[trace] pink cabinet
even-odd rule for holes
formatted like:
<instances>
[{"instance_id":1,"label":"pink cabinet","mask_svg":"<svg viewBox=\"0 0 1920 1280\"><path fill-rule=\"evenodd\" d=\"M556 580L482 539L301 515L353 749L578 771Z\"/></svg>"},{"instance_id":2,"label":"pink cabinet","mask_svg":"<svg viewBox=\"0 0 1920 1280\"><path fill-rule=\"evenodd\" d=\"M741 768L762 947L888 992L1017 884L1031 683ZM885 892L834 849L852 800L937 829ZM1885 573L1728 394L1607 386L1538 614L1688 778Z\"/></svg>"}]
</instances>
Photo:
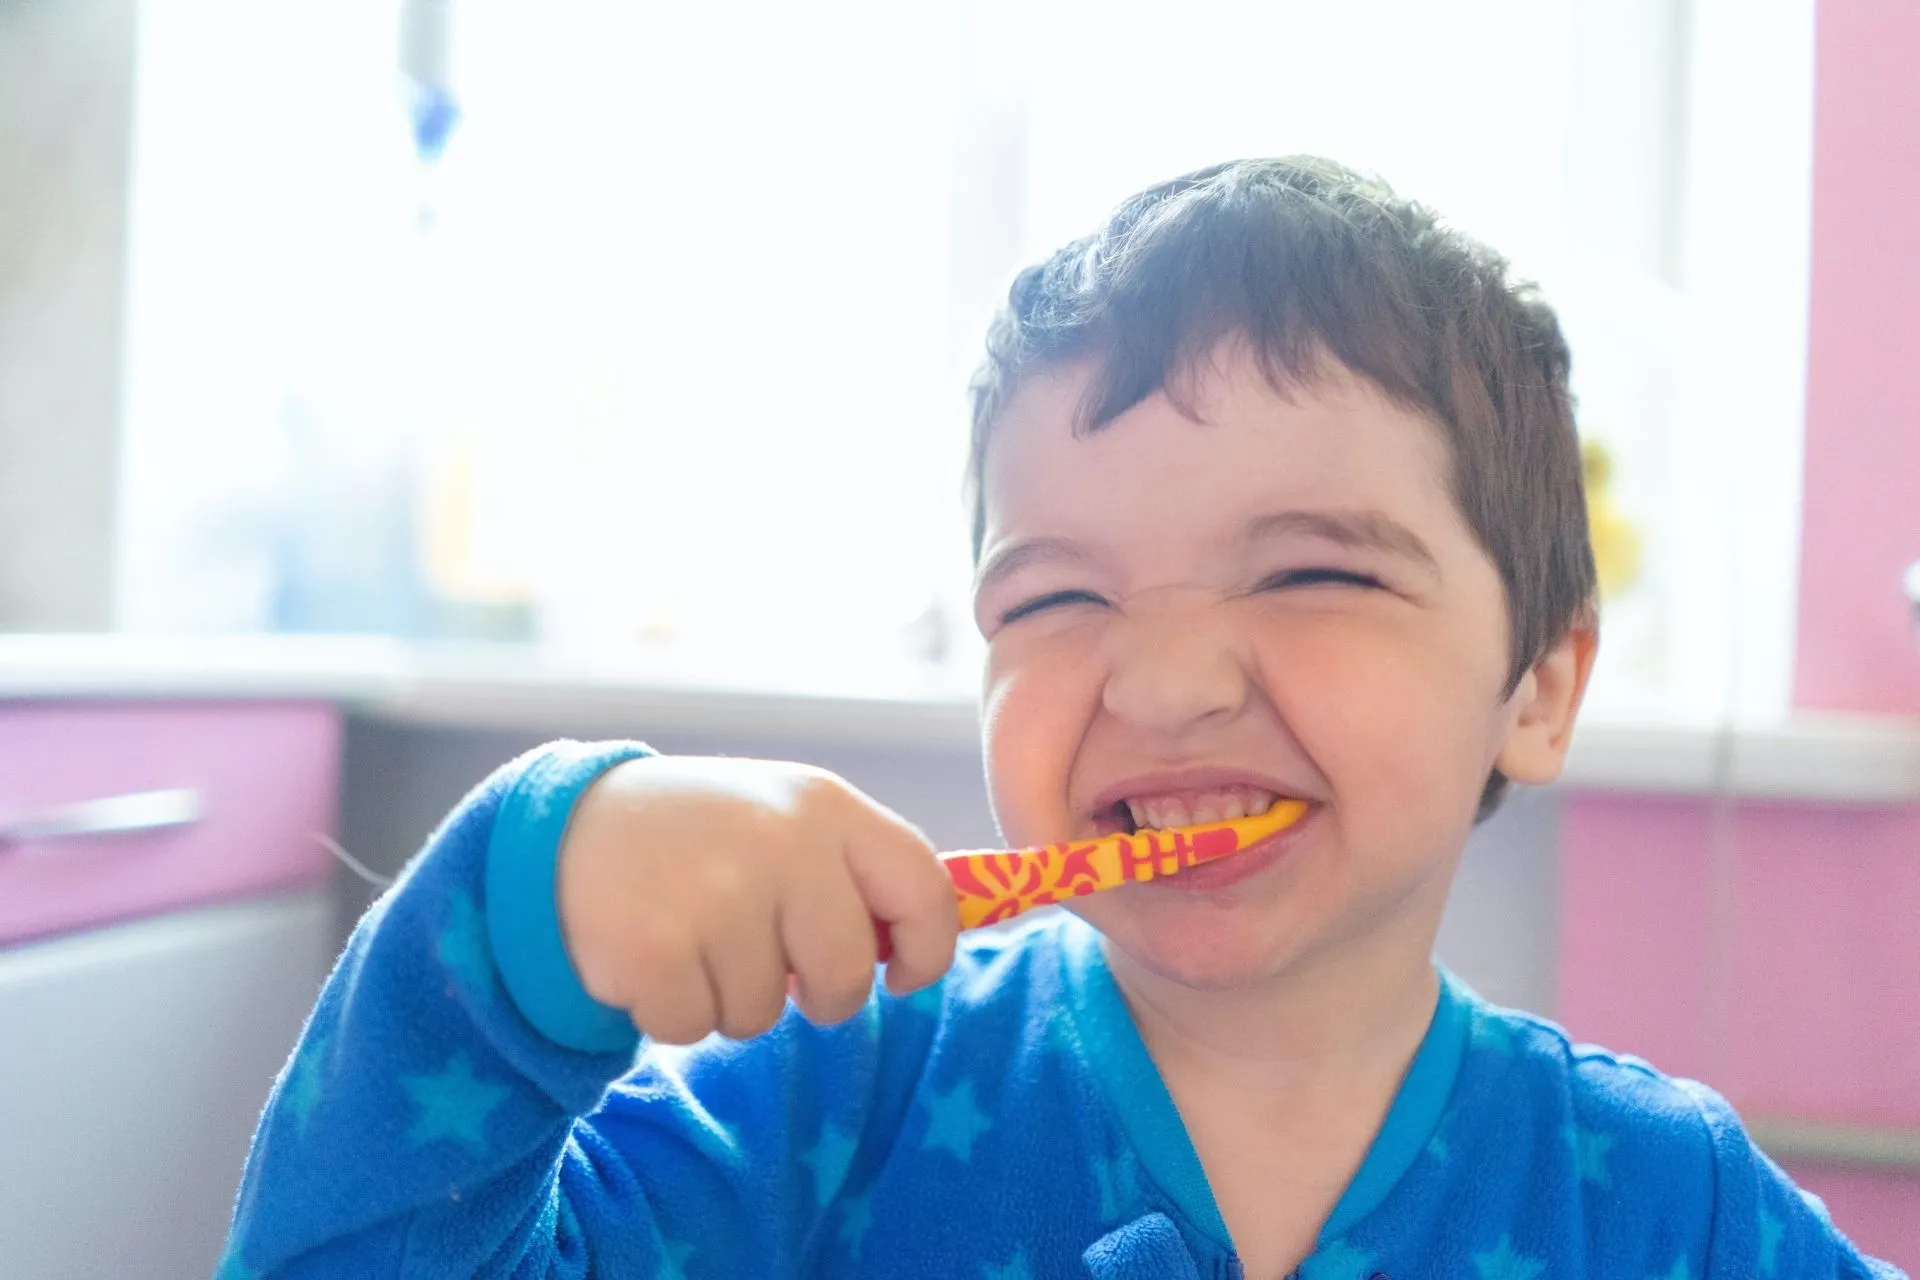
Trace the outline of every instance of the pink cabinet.
<instances>
[{"instance_id":1,"label":"pink cabinet","mask_svg":"<svg viewBox=\"0 0 1920 1280\"><path fill-rule=\"evenodd\" d=\"M319 836L334 831L341 731L336 709L311 703L85 703L50 701L0 703L0 1274L58 1280L137 1275L146 1280L204 1280L215 1268L251 1132L339 945L332 862Z\"/></svg>"},{"instance_id":2,"label":"pink cabinet","mask_svg":"<svg viewBox=\"0 0 1920 1280\"><path fill-rule=\"evenodd\" d=\"M332 861L321 839L335 831L340 730L339 713L326 703L0 703L0 946L199 903L326 881Z\"/></svg>"}]
</instances>

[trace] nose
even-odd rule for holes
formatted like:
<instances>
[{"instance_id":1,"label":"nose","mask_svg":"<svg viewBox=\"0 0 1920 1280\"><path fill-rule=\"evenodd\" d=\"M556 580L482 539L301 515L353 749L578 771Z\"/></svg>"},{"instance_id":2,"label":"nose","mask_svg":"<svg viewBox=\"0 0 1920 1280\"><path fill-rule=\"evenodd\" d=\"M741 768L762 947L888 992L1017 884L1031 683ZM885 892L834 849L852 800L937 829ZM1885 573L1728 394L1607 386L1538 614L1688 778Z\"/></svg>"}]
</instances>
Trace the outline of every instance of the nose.
<instances>
[{"instance_id":1,"label":"nose","mask_svg":"<svg viewBox=\"0 0 1920 1280\"><path fill-rule=\"evenodd\" d=\"M1197 601L1160 600L1150 605L1132 601L1122 622L1109 631L1108 673L1103 692L1103 706L1110 715L1156 735L1177 736L1233 717L1246 705L1251 687L1245 662L1230 632Z\"/></svg>"}]
</instances>

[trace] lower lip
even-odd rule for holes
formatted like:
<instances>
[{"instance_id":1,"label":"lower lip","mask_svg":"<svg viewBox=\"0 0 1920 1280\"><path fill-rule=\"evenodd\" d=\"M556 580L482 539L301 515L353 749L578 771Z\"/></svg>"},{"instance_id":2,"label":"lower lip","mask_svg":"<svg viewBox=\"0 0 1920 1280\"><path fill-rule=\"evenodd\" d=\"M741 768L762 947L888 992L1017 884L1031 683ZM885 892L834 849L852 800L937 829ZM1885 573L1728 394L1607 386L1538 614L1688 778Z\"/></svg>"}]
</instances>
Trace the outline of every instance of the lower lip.
<instances>
[{"instance_id":1,"label":"lower lip","mask_svg":"<svg viewBox=\"0 0 1920 1280\"><path fill-rule=\"evenodd\" d=\"M1195 893L1216 893L1233 887L1269 868L1283 858L1294 838L1317 814L1317 807L1288 827L1245 849L1215 861L1187 868L1168 876L1158 876L1142 883L1144 887Z\"/></svg>"}]
</instances>

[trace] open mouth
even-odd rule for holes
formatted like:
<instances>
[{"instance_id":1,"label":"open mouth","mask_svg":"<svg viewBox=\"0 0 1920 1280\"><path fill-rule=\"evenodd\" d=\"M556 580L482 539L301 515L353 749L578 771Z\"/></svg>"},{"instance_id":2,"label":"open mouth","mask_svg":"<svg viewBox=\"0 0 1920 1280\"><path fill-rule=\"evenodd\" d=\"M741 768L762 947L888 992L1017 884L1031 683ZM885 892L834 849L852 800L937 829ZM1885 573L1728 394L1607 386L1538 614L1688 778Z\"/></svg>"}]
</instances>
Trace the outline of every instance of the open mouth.
<instances>
[{"instance_id":1,"label":"open mouth","mask_svg":"<svg viewBox=\"0 0 1920 1280\"><path fill-rule=\"evenodd\" d=\"M1272 816L1279 824L1252 844L1172 870L1162 869L1152 876L1140 878L1139 888L1150 892L1179 890L1229 903L1234 900L1220 895L1286 858L1299 830L1319 806L1311 802L1236 779L1197 788L1159 790L1124 796L1094 813L1094 824L1099 835L1128 834L1176 828L1220 828L1217 824Z\"/></svg>"},{"instance_id":2,"label":"open mouth","mask_svg":"<svg viewBox=\"0 0 1920 1280\"><path fill-rule=\"evenodd\" d=\"M1094 814L1097 833L1103 835L1118 833L1134 834L1141 830L1190 826L1256 816L1267 813L1284 798L1275 792L1250 786L1234 786L1126 797Z\"/></svg>"}]
</instances>

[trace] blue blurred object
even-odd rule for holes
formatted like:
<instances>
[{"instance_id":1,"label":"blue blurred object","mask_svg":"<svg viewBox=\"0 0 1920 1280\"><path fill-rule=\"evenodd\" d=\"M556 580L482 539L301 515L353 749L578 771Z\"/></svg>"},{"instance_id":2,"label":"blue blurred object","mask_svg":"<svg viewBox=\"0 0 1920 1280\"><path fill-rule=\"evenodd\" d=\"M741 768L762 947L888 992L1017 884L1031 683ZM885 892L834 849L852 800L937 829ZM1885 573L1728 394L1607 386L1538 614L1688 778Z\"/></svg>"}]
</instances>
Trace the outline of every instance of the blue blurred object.
<instances>
[{"instance_id":1,"label":"blue blurred object","mask_svg":"<svg viewBox=\"0 0 1920 1280\"><path fill-rule=\"evenodd\" d=\"M423 161L430 163L437 161L443 153L448 140L460 118L460 111L450 92L443 87L419 85L414 83L411 107L413 133L416 152Z\"/></svg>"},{"instance_id":2,"label":"blue blurred object","mask_svg":"<svg viewBox=\"0 0 1920 1280\"><path fill-rule=\"evenodd\" d=\"M399 63L409 91L410 122L416 154L429 165L440 158L461 114L451 86L452 0L402 0Z\"/></svg>"}]
</instances>

